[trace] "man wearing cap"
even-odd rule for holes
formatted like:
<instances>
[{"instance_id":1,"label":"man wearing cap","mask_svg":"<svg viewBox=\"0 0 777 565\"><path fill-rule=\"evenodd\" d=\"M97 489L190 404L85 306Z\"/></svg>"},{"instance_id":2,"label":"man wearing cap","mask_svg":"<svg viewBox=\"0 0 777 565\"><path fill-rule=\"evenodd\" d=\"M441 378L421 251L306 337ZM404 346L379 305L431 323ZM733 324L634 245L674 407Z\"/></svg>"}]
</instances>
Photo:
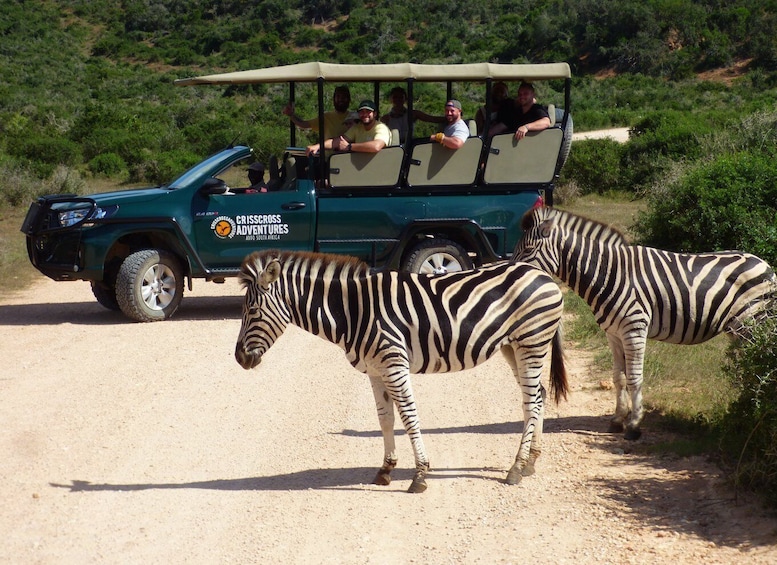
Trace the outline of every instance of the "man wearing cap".
<instances>
[{"instance_id":1,"label":"man wearing cap","mask_svg":"<svg viewBox=\"0 0 777 565\"><path fill-rule=\"evenodd\" d=\"M391 133L388 127L376 119L376 107L373 101L365 100L360 103L358 108L359 122L354 125L343 134L337 137L324 140L324 148L338 151L376 153L385 147L391 144ZM307 147L307 155L318 153L320 149L320 144L314 144Z\"/></svg>"},{"instance_id":2,"label":"man wearing cap","mask_svg":"<svg viewBox=\"0 0 777 565\"><path fill-rule=\"evenodd\" d=\"M445 110L445 120L446 124L442 131L432 135L430 139L437 142L450 149L457 149L463 146L469 135L469 128L461 117L462 113L462 108L461 103L456 99L446 101Z\"/></svg>"},{"instance_id":3,"label":"man wearing cap","mask_svg":"<svg viewBox=\"0 0 777 565\"><path fill-rule=\"evenodd\" d=\"M334 111L324 112L324 138L327 139L337 137L347 130L345 123L348 117L351 100L350 92L347 86L341 85L336 87L333 96L333 101ZM319 122L318 117L305 120L298 117L294 111L293 105L289 104L283 110L283 114L288 116L297 127L304 129L311 129L318 132L319 126Z\"/></svg>"}]
</instances>

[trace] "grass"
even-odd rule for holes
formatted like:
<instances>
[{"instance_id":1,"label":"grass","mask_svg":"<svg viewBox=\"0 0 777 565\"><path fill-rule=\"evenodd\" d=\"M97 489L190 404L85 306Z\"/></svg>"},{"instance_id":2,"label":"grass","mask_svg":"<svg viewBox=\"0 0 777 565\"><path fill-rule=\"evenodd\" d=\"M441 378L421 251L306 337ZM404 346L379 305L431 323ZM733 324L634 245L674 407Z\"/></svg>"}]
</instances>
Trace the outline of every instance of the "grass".
<instances>
[{"instance_id":1,"label":"grass","mask_svg":"<svg viewBox=\"0 0 777 565\"><path fill-rule=\"evenodd\" d=\"M40 274L32 266L29 261L26 249L25 238L20 229L22 223L26 214L26 209L12 208L0 208L0 298L6 297L14 292L27 287Z\"/></svg>"}]
</instances>

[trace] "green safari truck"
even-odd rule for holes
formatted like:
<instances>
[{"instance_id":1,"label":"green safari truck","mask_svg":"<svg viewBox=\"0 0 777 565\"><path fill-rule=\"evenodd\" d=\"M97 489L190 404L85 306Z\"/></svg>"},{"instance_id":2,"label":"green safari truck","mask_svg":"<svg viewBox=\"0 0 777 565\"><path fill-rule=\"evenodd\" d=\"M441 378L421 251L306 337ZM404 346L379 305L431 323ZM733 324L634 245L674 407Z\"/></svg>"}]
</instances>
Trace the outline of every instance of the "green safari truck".
<instances>
[{"instance_id":1,"label":"green safari truck","mask_svg":"<svg viewBox=\"0 0 777 565\"><path fill-rule=\"evenodd\" d=\"M271 83L288 83L289 99L293 104L296 83L315 83L322 126L326 90L334 83L373 83L377 101L382 86L400 84L408 91L408 109L412 112L413 86L420 81L447 84L448 95L456 81L481 84L487 101L494 81L508 82L553 80L563 84L564 100L548 108L552 126L516 142L510 132L488 139L474 131L460 150L450 151L424 137L413 137L413 123L404 144L396 141L376 154L324 152L309 156L296 143L296 129L290 124L290 145L269 163L269 191L258 193L247 189L247 169L256 159L248 145L229 145L163 186L81 196L50 194L32 203L22 226L31 263L45 275L57 281L88 280L99 303L137 321L157 321L172 317L182 300L185 280L191 290L193 279L220 282L237 274L245 255L262 248L318 251L359 257L375 268L401 269L432 274L471 268L508 257L520 236L520 218L531 207L552 203L553 188L571 147L572 120L569 112L571 75L566 63L528 65L478 64L444 65L395 64L379 65L350 65L307 63L177 80L178 86Z\"/></svg>"}]
</instances>

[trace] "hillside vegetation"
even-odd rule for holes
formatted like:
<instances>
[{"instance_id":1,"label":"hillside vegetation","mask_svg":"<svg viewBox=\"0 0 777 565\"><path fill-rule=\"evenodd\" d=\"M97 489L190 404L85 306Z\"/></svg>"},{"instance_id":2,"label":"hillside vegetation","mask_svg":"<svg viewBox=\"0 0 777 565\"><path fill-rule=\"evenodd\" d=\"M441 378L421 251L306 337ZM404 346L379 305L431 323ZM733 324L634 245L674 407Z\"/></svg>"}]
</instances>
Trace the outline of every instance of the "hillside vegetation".
<instances>
[{"instance_id":1,"label":"hillside vegetation","mask_svg":"<svg viewBox=\"0 0 777 565\"><path fill-rule=\"evenodd\" d=\"M287 92L283 86L219 88L173 88L174 79L211 72L240 70L314 60L342 62L531 62L568 61L575 78L573 108L578 129L594 129L614 125L631 125L650 111L673 110L698 114L699 125L735 120L739 115L772 106L775 99L773 70L777 68L776 2L740 1L736 2L557 0L475 2L398 0L391 3L286 1L200 0L42 0L6 2L0 5L1 54L0 165L17 177L25 171L44 180L45 190L78 181L63 166L85 175L104 175L132 182L159 183L236 138L257 148L262 158L281 150L286 143L287 121L279 114ZM694 80L695 74L743 61L747 62L748 76L732 85ZM458 93L472 112L483 94L477 90ZM25 201L30 196L17 188L4 196L14 205ZM435 112L435 97L418 102ZM299 113L313 112L314 107L302 100ZM543 87L540 95L551 100L553 86ZM598 74L614 75L612 79L596 80Z\"/></svg>"},{"instance_id":2,"label":"hillside vegetation","mask_svg":"<svg viewBox=\"0 0 777 565\"><path fill-rule=\"evenodd\" d=\"M560 196L619 194L648 202L630 234L639 242L674 250L697 251L731 248L754 252L775 265L777 257L777 0L497 0L395 1L390 3L353 1L240 0L11 0L0 4L0 219L17 219L32 199L48 193L83 193L92 188L141 183L162 183L233 140L253 146L261 159L280 153L287 143L288 121L280 112L287 97L286 85L175 88L175 78L317 60L346 63L415 62L423 63L568 61L573 71L572 111L577 131L627 125L633 134L626 145L602 139L575 144L559 183ZM705 432L725 430L725 454L741 469L740 480L776 493L777 359L774 323L754 327L754 338L733 354L728 374L742 396L718 419L684 414L685 421L699 419ZM436 113L445 89L418 88L418 107ZM482 90L464 87L456 93L470 116L482 101ZM11 273L25 251L19 246L0 254L1 270ZM558 103L559 85L538 84L540 101ZM309 117L315 111L313 97L300 90L298 112ZM355 99L371 92L366 84L353 88Z\"/></svg>"}]
</instances>

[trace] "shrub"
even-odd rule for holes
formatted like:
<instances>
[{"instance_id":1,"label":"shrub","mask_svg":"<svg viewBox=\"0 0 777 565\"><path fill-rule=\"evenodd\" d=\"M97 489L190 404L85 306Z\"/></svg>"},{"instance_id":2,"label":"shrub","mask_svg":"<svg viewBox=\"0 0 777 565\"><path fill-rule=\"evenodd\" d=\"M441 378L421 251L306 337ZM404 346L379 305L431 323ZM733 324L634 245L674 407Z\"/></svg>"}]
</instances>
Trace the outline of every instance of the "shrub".
<instances>
[{"instance_id":1,"label":"shrub","mask_svg":"<svg viewBox=\"0 0 777 565\"><path fill-rule=\"evenodd\" d=\"M621 188L641 195L657 180L661 179L675 160L697 160L702 154L701 138L711 129L704 122L693 116L683 112L673 111L662 111L652 113L637 123L632 129L630 141L625 147L622 154L622 165L623 171Z\"/></svg>"},{"instance_id":2,"label":"shrub","mask_svg":"<svg viewBox=\"0 0 777 565\"><path fill-rule=\"evenodd\" d=\"M41 196L49 194L83 194L85 187L85 183L78 171L62 165L55 168L51 176L43 180L30 172L10 162L0 163L0 173L4 179L2 195L6 203L13 207L20 206L26 206Z\"/></svg>"},{"instance_id":3,"label":"shrub","mask_svg":"<svg viewBox=\"0 0 777 565\"><path fill-rule=\"evenodd\" d=\"M641 243L670 250L693 252L736 249L755 253L772 264L777 264L777 165L770 159L757 154L742 153L696 166L661 193L653 193L650 198L648 211L640 215L634 228Z\"/></svg>"},{"instance_id":4,"label":"shrub","mask_svg":"<svg viewBox=\"0 0 777 565\"><path fill-rule=\"evenodd\" d=\"M595 139L574 142L574 150L570 152L569 162L565 164L564 171L565 180L577 183L580 195L593 194L591 193L602 194L618 189L621 177L620 163L622 148L621 144L611 139Z\"/></svg>"},{"instance_id":5,"label":"shrub","mask_svg":"<svg viewBox=\"0 0 777 565\"><path fill-rule=\"evenodd\" d=\"M186 170L201 160L199 155L186 151L171 151L152 156L149 152L146 159L140 160L130 166L130 181L137 182L145 181L157 184L164 184L176 178Z\"/></svg>"},{"instance_id":6,"label":"shrub","mask_svg":"<svg viewBox=\"0 0 777 565\"><path fill-rule=\"evenodd\" d=\"M743 339L731 348L726 369L740 391L738 399L732 403L722 425L722 449L724 457L729 461L734 469L733 478L736 484L758 491L770 505L777 506L777 305L773 304L764 319L748 326L752 333L749 339Z\"/></svg>"},{"instance_id":7,"label":"shrub","mask_svg":"<svg viewBox=\"0 0 777 565\"><path fill-rule=\"evenodd\" d=\"M120 176L127 172L127 165L123 159L116 153L111 152L102 154L96 156L89 161L88 165L93 174L99 176L112 177Z\"/></svg>"}]
</instances>

